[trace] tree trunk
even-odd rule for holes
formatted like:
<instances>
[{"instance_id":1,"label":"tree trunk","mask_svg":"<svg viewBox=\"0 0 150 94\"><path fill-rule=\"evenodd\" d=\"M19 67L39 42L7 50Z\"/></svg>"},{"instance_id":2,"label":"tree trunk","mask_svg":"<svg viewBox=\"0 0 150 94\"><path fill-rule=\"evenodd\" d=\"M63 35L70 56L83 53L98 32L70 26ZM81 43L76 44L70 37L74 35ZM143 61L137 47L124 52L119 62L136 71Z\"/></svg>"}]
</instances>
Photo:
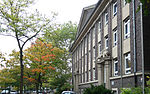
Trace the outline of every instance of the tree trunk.
<instances>
[{"instance_id":1,"label":"tree trunk","mask_svg":"<svg viewBox=\"0 0 150 94\"><path fill-rule=\"evenodd\" d=\"M21 48L20 51L20 66L21 70L20 83L20 94L23 94L23 74L24 70L23 59L23 52Z\"/></svg>"},{"instance_id":2,"label":"tree trunk","mask_svg":"<svg viewBox=\"0 0 150 94\"><path fill-rule=\"evenodd\" d=\"M36 94L40 93L39 92L38 90L40 89L38 89L39 87L38 83L36 83L36 84Z\"/></svg>"}]
</instances>

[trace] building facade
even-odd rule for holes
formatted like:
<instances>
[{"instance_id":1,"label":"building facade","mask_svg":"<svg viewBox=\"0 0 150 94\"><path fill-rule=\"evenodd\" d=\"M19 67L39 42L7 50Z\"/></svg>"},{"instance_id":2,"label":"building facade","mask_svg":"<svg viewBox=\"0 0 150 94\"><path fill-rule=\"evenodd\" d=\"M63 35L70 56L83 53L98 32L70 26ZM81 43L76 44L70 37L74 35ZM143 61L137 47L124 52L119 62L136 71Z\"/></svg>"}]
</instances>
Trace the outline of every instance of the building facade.
<instances>
[{"instance_id":1,"label":"building facade","mask_svg":"<svg viewBox=\"0 0 150 94\"><path fill-rule=\"evenodd\" d=\"M82 12L78 28L78 33L77 31L76 39L70 49L72 56L72 69L74 89L77 93L81 94L85 88L90 87L90 84L99 85L103 84L107 88L112 89L116 94L120 94L120 88L128 88L138 86L142 86L143 78L147 81L145 76L150 73L150 60L149 55L150 49L149 32L150 27L147 25L150 24L150 17L143 15L141 11L136 12L140 4L140 0L134 0L130 3L127 3L126 0L99 0L97 4L93 5L83 8L83 12ZM143 37L141 35L143 31Z\"/></svg>"}]
</instances>

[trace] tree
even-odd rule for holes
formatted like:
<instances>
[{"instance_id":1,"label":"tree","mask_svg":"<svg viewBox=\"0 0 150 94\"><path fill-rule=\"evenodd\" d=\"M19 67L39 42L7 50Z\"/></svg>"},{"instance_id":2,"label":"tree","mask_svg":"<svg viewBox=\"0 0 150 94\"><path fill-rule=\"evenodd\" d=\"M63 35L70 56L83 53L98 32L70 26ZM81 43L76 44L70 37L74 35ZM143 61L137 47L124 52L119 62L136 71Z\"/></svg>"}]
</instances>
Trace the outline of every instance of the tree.
<instances>
[{"instance_id":1,"label":"tree","mask_svg":"<svg viewBox=\"0 0 150 94\"><path fill-rule=\"evenodd\" d=\"M14 37L17 41L20 53L20 58L19 56L20 62L21 75L20 82L20 94L22 94L23 86L23 75L24 71L23 56L23 49L26 43L30 40L37 36L41 31L44 31L52 20L50 20L43 16L37 11L35 13L31 14L31 10L30 12L27 12L27 9L33 4L34 0L2 0L0 3L0 29L3 35L10 36Z\"/></svg>"},{"instance_id":2,"label":"tree","mask_svg":"<svg viewBox=\"0 0 150 94\"><path fill-rule=\"evenodd\" d=\"M150 0L140 0L140 2L141 2L143 6L144 14L146 16L150 15ZM132 1L133 0L128 0L126 1L130 3ZM140 5L138 10L139 12L140 7Z\"/></svg>"},{"instance_id":3,"label":"tree","mask_svg":"<svg viewBox=\"0 0 150 94\"><path fill-rule=\"evenodd\" d=\"M1 52L0 53L0 66L3 67L4 66L3 63L4 62L6 61L5 55Z\"/></svg>"},{"instance_id":4,"label":"tree","mask_svg":"<svg viewBox=\"0 0 150 94\"><path fill-rule=\"evenodd\" d=\"M19 90L19 86L20 82L19 84L20 77L20 73L19 58L19 52L18 52L14 50L13 49L12 53L7 56L8 59L4 59L6 60L2 62L4 63L1 65L6 67L3 67L1 72L0 73L0 85L3 87L13 86L13 89L15 86L16 90ZM26 74L27 69L25 66L25 71L24 71Z\"/></svg>"},{"instance_id":5,"label":"tree","mask_svg":"<svg viewBox=\"0 0 150 94\"><path fill-rule=\"evenodd\" d=\"M63 49L65 49L69 50L69 47L73 42L75 40L75 36L77 31L77 25L73 23L70 21L69 22L62 24L57 24L51 28L47 28L47 29L44 33L44 39L47 41L52 42L52 44L56 47Z\"/></svg>"},{"instance_id":6,"label":"tree","mask_svg":"<svg viewBox=\"0 0 150 94\"><path fill-rule=\"evenodd\" d=\"M58 69L53 78L53 79L48 80L50 81L50 86L54 88L57 88L58 92L58 93L62 91L63 90L68 89L70 89L66 87L69 85L71 89L72 86L70 85L71 77L71 63L70 59L71 60L69 52L69 48L75 39L75 37L77 30L77 25L71 22L71 21L63 24L56 25L51 28L47 28L47 30L48 31L44 32L44 36L43 39L47 41L52 43L55 46L63 50L64 52L62 59L64 61L59 65L57 66L57 70ZM59 87L59 91L58 89ZM64 78L66 79L63 79ZM64 88L65 87L67 88Z\"/></svg>"},{"instance_id":7,"label":"tree","mask_svg":"<svg viewBox=\"0 0 150 94\"><path fill-rule=\"evenodd\" d=\"M41 87L43 87L43 83L48 83L48 81L47 81L51 76L52 75L55 73L55 68L57 71L57 64L58 66L61 62L61 60L60 59L63 52L63 51L58 48L52 46L52 44L50 43L41 42L40 40L36 40L35 43L32 44L30 48L26 49L25 54L25 58L27 59L27 63L26 64L28 63L29 69L28 69L29 71L25 73L24 77L26 80L27 81L33 84L35 84L36 90L38 94L38 92L39 88L41 91Z\"/></svg>"}]
</instances>

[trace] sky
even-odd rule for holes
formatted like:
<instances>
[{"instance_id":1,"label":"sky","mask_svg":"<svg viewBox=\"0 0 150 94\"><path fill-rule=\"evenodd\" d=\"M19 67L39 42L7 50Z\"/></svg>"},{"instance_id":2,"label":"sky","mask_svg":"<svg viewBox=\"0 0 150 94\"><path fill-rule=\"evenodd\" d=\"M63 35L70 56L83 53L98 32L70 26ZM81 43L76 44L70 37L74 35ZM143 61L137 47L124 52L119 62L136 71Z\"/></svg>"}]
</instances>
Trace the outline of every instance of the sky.
<instances>
[{"instance_id":1,"label":"sky","mask_svg":"<svg viewBox=\"0 0 150 94\"><path fill-rule=\"evenodd\" d=\"M79 22L82 11L83 8L86 7L90 5L96 4L99 1L97 0L36 0L36 2L33 7L34 8L38 10L39 12L43 14L48 15L52 12L52 11L59 14L58 15L56 18L56 22L59 23L64 23L70 21L71 21L78 24ZM12 53L10 52L14 49L18 49L17 43L15 38L0 35L0 51L4 53Z\"/></svg>"}]
</instances>

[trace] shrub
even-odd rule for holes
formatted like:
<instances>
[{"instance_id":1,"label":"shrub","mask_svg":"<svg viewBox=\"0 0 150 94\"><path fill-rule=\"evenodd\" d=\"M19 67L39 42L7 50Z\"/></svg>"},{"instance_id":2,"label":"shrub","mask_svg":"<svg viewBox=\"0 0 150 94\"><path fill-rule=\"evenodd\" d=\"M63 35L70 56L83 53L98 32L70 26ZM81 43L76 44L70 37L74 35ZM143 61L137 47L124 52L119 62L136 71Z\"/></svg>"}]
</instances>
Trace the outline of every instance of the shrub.
<instances>
[{"instance_id":1,"label":"shrub","mask_svg":"<svg viewBox=\"0 0 150 94\"><path fill-rule=\"evenodd\" d=\"M112 90L110 90L106 88L102 85L97 86L91 85L91 87L90 88L86 88L83 92L83 94L113 94Z\"/></svg>"}]
</instances>

